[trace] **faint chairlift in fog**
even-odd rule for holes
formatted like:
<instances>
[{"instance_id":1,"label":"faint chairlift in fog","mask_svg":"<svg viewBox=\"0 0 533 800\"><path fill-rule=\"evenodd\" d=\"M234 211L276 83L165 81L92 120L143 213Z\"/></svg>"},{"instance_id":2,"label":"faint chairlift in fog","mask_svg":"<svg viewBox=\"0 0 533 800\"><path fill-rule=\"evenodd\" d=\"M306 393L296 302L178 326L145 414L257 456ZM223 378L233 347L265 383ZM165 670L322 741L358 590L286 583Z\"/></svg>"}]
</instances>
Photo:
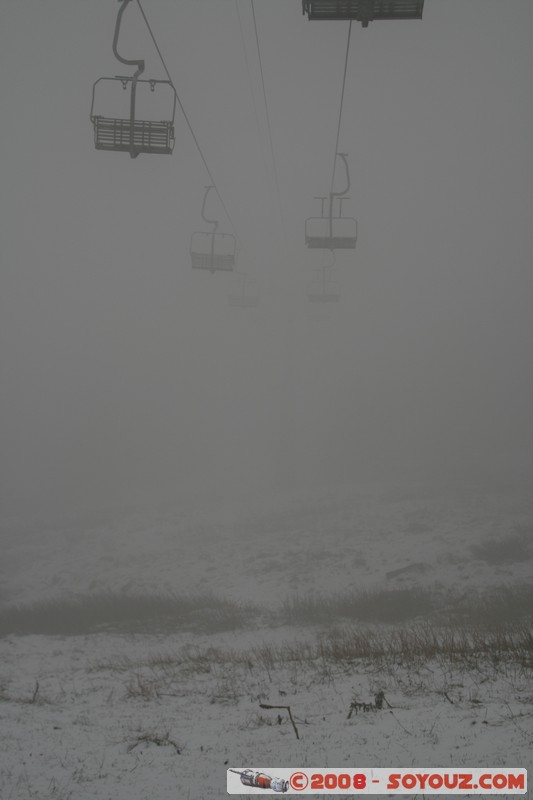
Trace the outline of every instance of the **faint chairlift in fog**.
<instances>
[{"instance_id":1,"label":"faint chairlift in fog","mask_svg":"<svg viewBox=\"0 0 533 800\"><path fill-rule=\"evenodd\" d=\"M244 309L249 308L254 308L258 306L260 301L260 297L257 279L250 277L246 272L240 272L235 275L234 283L228 296L228 302L231 307Z\"/></svg>"},{"instance_id":2,"label":"faint chairlift in fog","mask_svg":"<svg viewBox=\"0 0 533 800\"><path fill-rule=\"evenodd\" d=\"M351 184L346 153L336 153L337 157L341 158L344 164L346 176L346 186L344 190L339 192L330 191L329 196L321 196L314 198L321 201L321 216L307 218L305 222L305 241L308 248L325 249L333 251L339 249L354 249L357 241L357 221L351 217L342 217L342 205L343 201L350 199L347 195ZM336 198L339 204L338 213L335 213L334 204ZM327 213L324 212L327 201Z\"/></svg>"},{"instance_id":3,"label":"faint chairlift in fog","mask_svg":"<svg viewBox=\"0 0 533 800\"><path fill-rule=\"evenodd\" d=\"M371 21L388 20L401 20L422 19L424 0L302 0L302 12L307 15L309 20L352 20L360 22L366 28Z\"/></svg>"},{"instance_id":4,"label":"faint chairlift in fog","mask_svg":"<svg viewBox=\"0 0 533 800\"><path fill-rule=\"evenodd\" d=\"M132 76L101 77L93 85L90 118L94 127L94 139L96 149L114 151L129 152L131 158L136 158L140 153L157 154L171 154L175 144L174 126L176 95L173 85L169 80L139 79L145 68L144 59L132 60L123 58L117 51L117 46L123 13L130 0L120 0L121 4L117 17L113 41L113 52L118 61L126 65L138 67ZM142 108L142 114L138 116L139 104Z\"/></svg>"},{"instance_id":5,"label":"faint chairlift in fog","mask_svg":"<svg viewBox=\"0 0 533 800\"><path fill-rule=\"evenodd\" d=\"M325 265L316 269L317 277L309 285L307 294L309 302L319 304L334 303L338 303L340 299L340 290L338 284L332 279L333 269L335 261L335 255L333 252L333 262L329 265Z\"/></svg>"},{"instance_id":6,"label":"faint chairlift in fog","mask_svg":"<svg viewBox=\"0 0 533 800\"><path fill-rule=\"evenodd\" d=\"M218 232L219 221L208 219L205 215L206 201L210 190L216 187L212 186L205 187L201 214L204 221L213 227L211 231L197 231L192 234L190 248L192 269L208 270L212 273L219 271L227 272L233 270L235 264L236 250L236 240L233 234Z\"/></svg>"}]
</instances>

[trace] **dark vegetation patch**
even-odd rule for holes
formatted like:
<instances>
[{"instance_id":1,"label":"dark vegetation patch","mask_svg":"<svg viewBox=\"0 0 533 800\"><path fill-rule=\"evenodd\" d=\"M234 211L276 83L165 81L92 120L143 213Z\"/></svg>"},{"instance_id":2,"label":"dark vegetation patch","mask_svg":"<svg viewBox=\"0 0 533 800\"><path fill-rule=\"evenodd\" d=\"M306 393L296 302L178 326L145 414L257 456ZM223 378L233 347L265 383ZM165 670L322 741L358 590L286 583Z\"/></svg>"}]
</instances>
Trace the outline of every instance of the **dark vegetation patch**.
<instances>
[{"instance_id":1,"label":"dark vegetation patch","mask_svg":"<svg viewBox=\"0 0 533 800\"><path fill-rule=\"evenodd\" d=\"M435 611L439 603L438 595L430 589L415 589L411 588L328 594L311 593L287 598L282 606L282 614L288 622L299 624L322 623L334 622L342 619L363 622L386 623L396 623L430 615Z\"/></svg>"},{"instance_id":2,"label":"dark vegetation patch","mask_svg":"<svg viewBox=\"0 0 533 800\"><path fill-rule=\"evenodd\" d=\"M334 626L349 623L376 625L434 624L442 628L458 626L490 629L496 626L524 625L533 622L533 585L502 587L483 592L465 592L460 596L427 588L407 588L323 594L315 593L288 596L277 609L261 609L251 604L246 605L208 593L187 595L106 593L57 598L27 605L6 606L0 610L0 636L37 634L46 635L81 635L106 632L117 633L169 634L182 631L208 634L267 625Z\"/></svg>"},{"instance_id":3,"label":"dark vegetation patch","mask_svg":"<svg viewBox=\"0 0 533 800\"><path fill-rule=\"evenodd\" d=\"M426 564L422 562L415 562L402 567L386 572L386 579L392 579L401 576L420 574L424 572L427 568Z\"/></svg>"},{"instance_id":4,"label":"dark vegetation patch","mask_svg":"<svg viewBox=\"0 0 533 800\"><path fill-rule=\"evenodd\" d=\"M448 663L464 663L469 660L490 659L494 664L511 658L528 670L533 669L533 632L530 627L518 625L508 629L487 630L483 628L454 626L438 627L426 623L392 628L363 630L345 629L333 629L311 646L309 656L339 663L351 663L360 659L370 660L375 666L393 663L407 665L443 658Z\"/></svg>"},{"instance_id":5,"label":"dark vegetation patch","mask_svg":"<svg viewBox=\"0 0 533 800\"><path fill-rule=\"evenodd\" d=\"M513 587L500 587L483 592L467 593L460 599L456 599L441 611L440 617L442 621L452 624L501 625L531 621L533 620L533 584Z\"/></svg>"},{"instance_id":6,"label":"dark vegetation patch","mask_svg":"<svg viewBox=\"0 0 533 800\"><path fill-rule=\"evenodd\" d=\"M529 527L518 528L513 534L502 538L489 538L478 544L472 546L471 551L473 557L486 563L492 565L498 565L518 563L529 560L533 558L533 528Z\"/></svg>"},{"instance_id":7,"label":"dark vegetation patch","mask_svg":"<svg viewBox=\"0 0 533 800\"><path fill-rule=\"evenodd\" d=\"M404 531L408 534L415 535L426 535L431 533L432 529L431 525L421 521L413 520L405 525Z\"/></svg>"},{"instance_id":8,"label":"dark vegetation patch","mask_svg":"<svg viewBox=\"0 0 533 800\"><path fill-rule=\"evenodd\" d=\"M284 621L294 624L334 624L342 620L366 623L396 624L423 619L446 625L464 624L487 625L512 623L533 619L533 584L514 587L500 587L482 592L466 591L460 595L428 588L407 588L328 594L313 593L290 596L284 601L281 613Z\"/></svg>"},{"instance_id":9,"label":"dark vegetation patch","mask_svg":"<svg viewBox=\"0 0 533 800\"><path fill-rule=\"evenodd\" d=\"M167 594L122 594L109 592L104 594L52 599L29 605L6 608L0 611L0 636L12 634L79 635L102 632L135 633L169 633L183 630L207 633L231 630L241 627L248 621L253 610L249 607L245 608L239 604L210 594L183 595Z\"/></svg>"},{"instance_id":10,"label":"dark vegetation patch","mask_svg":"<svg viewBox=\"0 0 533 800\"><path fill-rule=\"evenodd\" d=\"M139 662L114 658L104 660L92 666L92 670L111 670L132 674L127 687L128 697L151 699L173 691L172 686L182 687L183 678L207 674L220 679L213 702L234 702L246 677L264 671L272 684L273 673L279 668L290 667L293 675L299 674L293 668L298 666L315 669L323 679L331 680L332 668L343 671L364 670L397 672L398 667L414 668L420 678L420 668L430 663L437 663L443 669L475 670L482 674L488 664L497 669L502 667L505 672L512 665L513 674L530 678L533 673L533 632L528 625L515 625L491 629L455 626L439 627L425 622L398 626L336 626L307 638L293 638L276 644L266 642L244 650L203 647L187 648L174 653L151 653ZM434 675L431 668L426 675Z\"/></svg>"}]
</instances>

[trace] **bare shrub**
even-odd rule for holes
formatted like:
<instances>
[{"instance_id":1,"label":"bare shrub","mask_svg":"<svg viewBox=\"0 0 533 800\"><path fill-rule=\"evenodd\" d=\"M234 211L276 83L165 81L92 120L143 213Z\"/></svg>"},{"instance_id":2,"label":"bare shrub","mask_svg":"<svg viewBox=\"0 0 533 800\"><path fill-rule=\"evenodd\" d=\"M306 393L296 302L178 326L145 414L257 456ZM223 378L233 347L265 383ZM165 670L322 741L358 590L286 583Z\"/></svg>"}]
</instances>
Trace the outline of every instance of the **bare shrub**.
<instances>
[{"instance_id":1,"label":"bare shrub","mask_svg":"<svg viewBox=\"0 0 533 800\"><path fill-rule=\"evenodd\" d=\"M147 701L151 701L158 696L158 681L150 678L138 672L135 672L127 683L126 686L126 697L133 699L142 699Z\"/></svg>"},{"instance_id":2,"label":"bare shrub","mask_svg":"<svg viewBox=\"0 0 533 800\"><path fill-rule=\"evenodd\" d=\"M174 748L177 754L181 754L183 747L170 738L170 731L166 730L164 733L160 733L152 731L140 733L137 735L135 740L128 745L127 751L130 752L139 745L146 744L154 744L157 746L170 746Z\"/></svg>"},{"instance_id":3,"label":"bare shrub","mask_svg":"<svg viewBox=\"0 0 533 800\"><path fill-rule=\"evenodd\" d=\"M316 593L292 596L286 599L282 606L281 613L287 622L302 624L312 624L330 622L334 620L348 619L362 622L391 623L401 622L430 614L439 606L437 593L428 589L415 588L417 589L393 589L343 593L327 595Z\"/></svg>"}]
</instances>

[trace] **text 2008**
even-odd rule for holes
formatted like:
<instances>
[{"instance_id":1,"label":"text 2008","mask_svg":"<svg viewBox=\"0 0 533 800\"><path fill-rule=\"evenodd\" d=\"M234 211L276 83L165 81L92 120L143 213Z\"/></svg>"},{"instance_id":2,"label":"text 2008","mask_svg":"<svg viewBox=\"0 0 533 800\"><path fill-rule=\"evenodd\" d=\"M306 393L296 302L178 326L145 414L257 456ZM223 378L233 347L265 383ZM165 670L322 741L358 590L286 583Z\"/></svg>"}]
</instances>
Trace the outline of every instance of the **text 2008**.
<instances>
[{"instance_id":1,"label":"text 2008","mask_svg":"<svg viewBox=\"0 0 533 800\"><path fill-rule=\"evenodd\" d=\"M316 789L348 789L353 788L357 790L361 790L366 789L367 781L366 775L357 773L353 775L343 773L339 774L331 773L320 774L316 773L311 776L311 788Z\"/></svg>"}]
</instances>

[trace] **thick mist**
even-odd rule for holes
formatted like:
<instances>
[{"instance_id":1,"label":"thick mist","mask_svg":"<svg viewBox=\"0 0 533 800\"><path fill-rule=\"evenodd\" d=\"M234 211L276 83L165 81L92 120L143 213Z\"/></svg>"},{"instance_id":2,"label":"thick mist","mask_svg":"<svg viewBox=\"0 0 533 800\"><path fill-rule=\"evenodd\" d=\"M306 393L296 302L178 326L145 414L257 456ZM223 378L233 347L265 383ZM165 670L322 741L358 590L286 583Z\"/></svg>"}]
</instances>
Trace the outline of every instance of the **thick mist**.
<instances>
[{"instance_id":1,"label":"thick mist","mask_svg":"<svg viewBox=\"0 0 533 800\"><path fill-rule=\"evenodd\" d=\"M209 211L239 237L238 269L257 281L261 304L249 309L230 307L227 296L240 290L239 276L192 272L189 253L190 234L203 228L200 205L209 179L181 111L176 112L176 145L172 157L96 152L89 117L92 83L99 77L125 73L110 51L117 3L5 0L2 11L1 258L1 487L3 508L67 508L259 491L272 487L415 478L462 481L523 479L531 468L533 436L533 193L532 6L527 0L513 0L504 7L495 0L426 0L422 22L353 25L339 149L349 153L352 187L344 211L358 220L357 250L336 253L335 274L340 303L309 304L308 287L331 255L305 249L304 219L319 212L315 196L329 192L348 23L309 23L298 0L258 0L256 10L275 164L271 153L250 5L238 2L245 52L234 2L147 0L144 8L229 215L213 195ZM147 77L166 77L135 2L126 10L121 41L125 54L145 58Z\"/></svg>"}]
</instances>

